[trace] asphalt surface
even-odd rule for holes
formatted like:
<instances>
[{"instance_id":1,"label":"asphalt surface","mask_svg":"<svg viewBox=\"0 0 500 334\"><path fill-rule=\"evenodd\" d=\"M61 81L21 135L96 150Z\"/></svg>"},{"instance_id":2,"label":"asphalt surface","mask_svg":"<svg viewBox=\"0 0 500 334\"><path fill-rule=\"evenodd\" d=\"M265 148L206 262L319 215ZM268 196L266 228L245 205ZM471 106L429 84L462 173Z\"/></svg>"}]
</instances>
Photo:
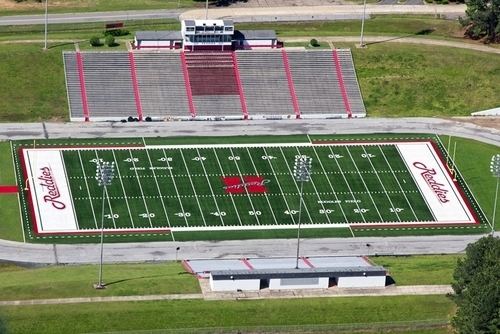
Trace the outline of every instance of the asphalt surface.
<instances>
[{"instance_id":1,"label":"asphalt surface","mask_svg":"<svg viewBox=\"0 0 500 334\"><path fill-rule=\"evenodd\" d=\"M435 118L364 118L366 119L254 121L231 121L213 122L184 121L149 123L0 123L0 139L84 138L175 136L220 136L243 135L329 134L370 133L434 133L465 137L500 146L500 130L480 127L472 124ZM173 242L106 244L104 255L106 262L162 261L175 259L175 247L181 247L178 258L214 258L294 256L296 240L279 239L274 240L223 241L217 242ZM481 236L441 236L419 237L306 239L301 244L302 256L323 255L380 255L452 253L463 252L467 244L476 240ZM0 240L0 259L9 261L39 263L95 263L98 259L99 249L97 245L52 245L30 244Z\"/></svg>"},{"instance_id":2,"label":"asphalt surface","mask_svg":"<svg viewBox=\"0 0 500 334\"><path fill-rule=\"evenodd\" d=\"M217 19L231 18L236 22L296 21L322 20L359 19L362 15L363 5L330 5L328 6L305 6L244 8L238 7L210 8L208 14L211 19ZM179 10L149 10L127 11L50 14L49 8L48 24L68 23L99 22L156 19L205 19L205 9ZM465 14L465 5L456 5L452 4L444 6L423 4L419 5L389 4L366 4L366 15L379 14L411 14L438 15L442 17L456 17ZM0 16L0 25L27 25L44 24L44 15L17 15L13 16Z\"/></svg>"}]
</instances>

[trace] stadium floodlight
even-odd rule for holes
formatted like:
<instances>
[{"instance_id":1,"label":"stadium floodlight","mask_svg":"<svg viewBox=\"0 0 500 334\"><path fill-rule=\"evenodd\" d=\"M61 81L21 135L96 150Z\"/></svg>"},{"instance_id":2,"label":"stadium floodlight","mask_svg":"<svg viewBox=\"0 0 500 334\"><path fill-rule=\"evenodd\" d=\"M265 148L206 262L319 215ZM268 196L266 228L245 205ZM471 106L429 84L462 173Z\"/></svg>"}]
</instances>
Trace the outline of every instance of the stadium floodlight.
<instances>
[{"instance_id":1,"label":"stadium floodlight","mask_svg":"<svg viewBox=\"0 0 500 334\"><path fill-rule=\"evenodd\" d=\"M48 26L48 0L46 0L45 3L45 23L44 40L44 46L43 50L47 50L47 44Z\"/></svg>"},{"instance_id":2,"label":"stadium floodlight","mask_svg":"<svg viewBox=\"0 0 500 334\"><path fill-rule=\"evenodd\" d=\"M105 199L107 196L107 186L110 186L114 177L114 162L98 161L96 168L96 178L98 185L103 188L102 197L102 204L101 227L101 233L100 252L99 275L99 279L98 283L93 286L97 289L104 289L105 285L102 279L103 253L104 229L104 215Z\"/></svg>"},{"instance_id":3,"label":"stadium floodlight","mask_svg":"<svg viewBox=\"0 0 500 334\"><path fill-rule=\"evenodd\" d=\"M495 229L495 222L496 210L498 202L498 196L500 177L500 154L497 154L493 156L492 157L490 165L490 170L492 174L496 179L496 187L494 203L493 214L491 226L491 233L493 236Z\"/></svg>"},{"instance_id":4,"label":"stadium floodlight","mask_svg":"<svg viewBox=\"0 0 500 334\"><path fill-rule=\"evenodd\" d=\"M303 188L304 182L309 182L311 173L312 165L312 158L304 155L298 155L295 157L295 161L293 173L295 178L297 182L300 182L299 207L298 214L297 239L296 260L296 264L295 269L299 268L300 243L301 216L302 207L303 199Z\"/></svg>"}]
</instances>

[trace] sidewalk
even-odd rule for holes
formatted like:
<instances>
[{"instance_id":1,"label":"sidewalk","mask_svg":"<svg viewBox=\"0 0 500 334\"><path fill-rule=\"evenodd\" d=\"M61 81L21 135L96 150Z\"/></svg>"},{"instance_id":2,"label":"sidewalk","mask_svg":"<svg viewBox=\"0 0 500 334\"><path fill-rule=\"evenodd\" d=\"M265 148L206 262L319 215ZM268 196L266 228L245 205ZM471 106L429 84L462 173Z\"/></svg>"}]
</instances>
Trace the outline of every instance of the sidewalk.
<instances>
[{"instance_id":1,"label":"sidewalk","mask_svg":"<svg viewBox=\"0 0 500 334\"><path fill-rule=\"evenodd\" d=\"M197 294L144 295L130 296L89 297L69 298L0 301L0 306L50 305L59 304L91 303L114 302L147 301L178 300L191 300L195 299L214 300L235 300L278 299L308 298L331 297L348 297L371 296L423 295L441 295L453 293L451 286L447 285L398 286L391 286L384 288L356 289L339 288L335 287L327 289L295 290L274 290L264 289L259 291L233 292L212 292L209 287L209 279L201 279L199 281L203 294Z\"/></svg>"}]
</instances>

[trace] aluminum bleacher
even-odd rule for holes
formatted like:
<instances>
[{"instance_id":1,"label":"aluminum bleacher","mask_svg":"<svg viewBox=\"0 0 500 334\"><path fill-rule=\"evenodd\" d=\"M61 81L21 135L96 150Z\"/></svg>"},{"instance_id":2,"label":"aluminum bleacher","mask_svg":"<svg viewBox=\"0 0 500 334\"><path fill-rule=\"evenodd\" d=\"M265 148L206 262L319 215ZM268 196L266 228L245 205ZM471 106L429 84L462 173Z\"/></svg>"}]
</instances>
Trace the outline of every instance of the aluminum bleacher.
<instances>
[{"instance_id":1,"label":"aluminum bleacher","mask_svg":"<svg viewBox=\"0 0 500 334\"><path fill-rule=\"evenodd\" d=\"M350 50L280 50L221 52L141 51L127 52L63 52L71 120L123 120L131 116L140 119L150 118L158 120L171 119L197 119L320 118L364 117L366 114L358 83Z\"/></svg>"}]
</instances>

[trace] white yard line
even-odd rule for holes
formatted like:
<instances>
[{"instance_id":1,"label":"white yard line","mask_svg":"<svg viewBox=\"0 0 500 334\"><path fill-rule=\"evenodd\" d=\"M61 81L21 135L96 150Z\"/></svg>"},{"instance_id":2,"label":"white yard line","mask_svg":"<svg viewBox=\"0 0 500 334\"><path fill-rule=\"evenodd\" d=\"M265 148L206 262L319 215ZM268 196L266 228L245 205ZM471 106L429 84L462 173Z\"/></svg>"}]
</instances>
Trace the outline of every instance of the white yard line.
<instances>
[{"instance_id":1,"label":"white yard line","mask_svg":"<svg viewBox=\"0 0 500 334\"><path fill-rule=\"evenodd\" d=\"M135 228L135 226L132 214L130 208L128 200L128 197L124 187L123 181L122 180L120 171L118 163L114 150L112 150L113 158L115 163L116 169L118 176L122 189L124 196L125 201L127 206L128 214L129 212L130 221L132 225L133 228Z\"/></svg>"},{"instance_id":2,"label":"white yard line","mask_svg":"<svg viewBox=\"0 0 500 334\"><path fill-rule=\"evenodd\" d=\"M80 152L81 151L77 151L81 167L82 172L84 176L84 179L87 191L88 199L89 200L92 213L96 228L97 229L99 228L98 225L92 200L86 175L85 170Z\"/></svg>"},{"instance_id":3,"label":"white yard line","mask_svg":"<svg viewBox=\"0 0 500 334\"><path fill-rule=\"evenodd\" d=\"M322 199L318 192L317 188L313 179L312 175L308 175L310 176L310 181L314 189L316 195L324 212L325 212L325 207ZM328 214L325 213L325 215L329 224L332 223ZM302 155L302 154L297 146L296 148L298 155ZM303 204L305 205L305 200ZM312 221L311 222L312 224Z\"/></svg>"},{"instance_id":4,"label":"white yard line","mask_svg":"<svg viewBox=\"0 0 500 334\"><path fill-rule=\"evenodd\" d=\"M258 224L259 226L260 224L260 222L257 213L256 215L256 210L254 206L250 195L249 195L247 187L244 187L246 194L251 206L254 213L254 217L255 217ZM243 183L243 176L240 170L236 160L233 160L234 163L238 170L238 173ZM231 155L235 156L234 155L232 148L230 148Z\"/></svg>"},{"instance_id":5,"label":"white yard line","mask_svg":"<svg viewBox=\"0 0 500 334\"><path fill-rule=\"evenodd\" d=\"M187 226L189 227L189 222L188 224L187 218L184 213L186 213L185 212L180 195L176 184L174 174L173 176L172 168L169 163L168 158L169 158L166 153L165 149L162 149L167 165L176 193L182 212L184 215L183 217Z\"/></svg>"},{"instance_id":6,"label":"white yard line","mask_svg":"<svg viewBox=\"0 0 500 334\"><path fill-rule=\"evenodd\" d=\"M107 187L104 187L105 191L105 196L107 199L108 204L110 211L111 217L113 224L113 225L116 230L116 224L114 216L114 213L111 204L110 199L108 193ZM100 158L99 157L96 150L94 150L97 161L99 161Z\"/></svg>"},{"instance_id":7,"label":"white yard line","mask_svg":"<svg viewBox=\"0 0 500 334\"><path fill-rule=\"evenodd\" d=\"M279 149L284 160L291 177L297 190L297 194L299 195L300 198L300 188L297 183L293 174L292 170L289 165L285 155L281 147ZM311 216L309 209L305 203L305 201L303 201L303 205L307 215L309 218L310 223L313 223L314 221Z\"/></svg>"},{"instance_id":8,"label":"white yard line","mask_svg":"<svg viewBox=\"0 0 500 334\"><path fill-rule=\"evenodd\" d=\"M243 225L237 208L235 204L234 199L232 195L232 193L230 193L228 194L231 200L235 211L240 225ZM224 172L218 156L216 152L215 148L212 148L217 161L218 165L223 177L225 177L225 173Z\"/></svg>"},{"instance_id":9,"label":"white yard line","mask_svg":"<svg viewBox=\"0 0 500 334\"><path fill-rule=\"evenodd\" d=\"M365 154L367 157L366 159L368 160L379 182L382 187L383 191L385 194L399 222L401 222L401 219L384 185L375 167L372 162L370 157L369 157L368 153L363 145L361 145L361 147L365 153Z\"/></svg>"},{"instance_id":10,"label":"white yard line","mask_svg":"<svg viewBox=\"0 0 500 334\"><path fill-rule=\"evenodd\" d=\"M370 191L367 186L361 173L360 172L358 167L348 147L346 147L346 149L349 155L362 182L376 210L378 215L379 215L380 221L384 221L372 196Z\"/></svg>"},{"instance_id":11,"label":"white yard line","mask_svg":"<svg viewBox=\"0 0 500 334\"><path fill-rule=\"evenodd\" d=\"M378 145L378 147L383 156L386 163L389 167L394 178L398 184L399 187L414 216L415 217L415 221L418 221L418 218L411 203L406 195L406 194L399 181L399 180L394 171L380 145Z\"/></svg>"},{"instance_id":12,"label":"white yard line","mask_svg":"<svg viewBox=\"0 0 500 334\"><path fill-rule=\"evenodd\" d=\"M218 205L215 194L214 192L208 176L207 173L203 160L200 160L201 165L205 175L207 182L209 186L210 191L212 195L213 200L222 225L225 225L221 214L220 213L221 211ZM196 153L197 151L198 156L201 156L198 148L196 148Z\"/></svg>"},{"instance_id":13,"label":"white yard line","mask_svg":"<svg viewBox=\"0 0 500 334\"><path fill-rule=\"evenodd\" d=\"M274 211L269 200L268 196L266 192L264 192L264 196L267 202L275 223L277 225L279 224L275 216ZM251 162L257 176L260 176L253 159L247 146L246 150Z\"/></svg>"},{"instance_id":14,"label":"white yard line","mask_svg":"<svg viewBox=\"0 0 500 334\"><path fill-rule=\"evenodd\" d=\"M201 207L197 193L193 182L191 177L190 172L185 159L182 149L179 150L186 170L187 171L191 186L193 190L197 204L201 214L204 225L207 226L207 225L202 208Z\"/></svg>"},{"instance_id":15,"label":"white yard line","mask_svg":"<svg viewBox=\"0 0 500 334\"><path fill-rule=\"evenodd\" d=\"M138 174L134 160L134 158L130 149L129 150L129 155L131 159L136 177L136 179L138 183L142 197L143 201L145 207L148 220L151 227L153 227L153 226L150 215L150 211L147 204L140 179Z\"/></svg>"},{"instance_id":16,"label":"white yard line","mask_svg":"<svg viewBox=\"0 0 500 334\"><path fill-rule=\"evenodd\" d=\"M335 199L338 203L338 204L343 216L346 223L349 223L346 215L344 211L340 201L335 190L334 189L333 185L332 185L330 180L327 176L327 174L323 164L320 157L319 156L315 147L313 145L313 150L319 163L322 170L334 195Z\"/></svg>"},{"instance_id":17,"label":"white yard line","mask_svg":"<svg viewBox=\"0 0 500 334\"><path fill-rule=\"evenodd\" d=\"M366 223L366 219L360 209L361 209L356 199L348 181L345 175L341 166L336 157L336 155L333 151L331 145L329 148L335 162L348 188L351 195L352 199L356 206L363 221L364 222Z\"/></svg>"},{"instance_id":18,"label":"white yard line","mask_svg":"<svg viewBox=\"0 0 500 334\"><path fill-rule=\"evenodd\" d=\"M169 226L169 229L171 226L166 208L163 198L163 195L161 191L152 161L151 156L150 158L149 150L146 148L145 148L150 165L153 176L158 192L160 196L160 200L162 204L162 207L167 221L167 225Z\"/></svg>"},{"instance_id":19,"label":"white yard line","mask_svg":"<svg viewBox=\"0 0 500 334\"><path fill-rule=\"evenodd\" d=\"M78 220L75 209L74 197L72 196L71 185L70 185L66 167L62 151L59 151L61 161L64 168L63 167L66 182L69 194L72 204L72 209L74 217L75 222L76 224L77 230L80 230Z\"/></svg>"},{"instance_id":20,"label":"white yard line","mask_svg":"<svg viewBox=\"0 0 500 334\"><path fill-rule=\"evenodd\" d=\"M271 168L272 172L273 173L282 196L284 200L284 201L293 223L296 224L295 221L294 216L291 212L291 210L287 200L280 183L279 180L270 160L271 159L267 159L268 162ZM268 156L268 154L265 148L263 148L264 153Z\"/></svg>"}]
</instances>

